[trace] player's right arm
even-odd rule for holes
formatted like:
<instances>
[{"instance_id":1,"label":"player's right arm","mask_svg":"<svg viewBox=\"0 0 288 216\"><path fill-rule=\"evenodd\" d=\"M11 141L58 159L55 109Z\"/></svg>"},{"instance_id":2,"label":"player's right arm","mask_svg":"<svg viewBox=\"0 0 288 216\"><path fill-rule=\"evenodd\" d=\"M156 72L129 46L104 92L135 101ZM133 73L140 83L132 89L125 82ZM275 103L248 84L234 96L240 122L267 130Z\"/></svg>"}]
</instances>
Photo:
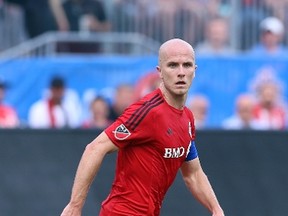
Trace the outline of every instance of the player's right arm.
<instances>
[{"instance_id":1,"label":"player's right arm","mask_svg":"<svg viewBox=\"0 0 288 216\"><path fill-rule=\"evenodd\" d=\"M103 160L104 156L108 153L118 150L118 149L112 142L108 137L104 131L100 135L89 144L86 147L79 164L77 170L72 190L71 198L69 203L64 209L61 216L80 216L91 184L99 169Z\"/></svg>"}]
</instances>

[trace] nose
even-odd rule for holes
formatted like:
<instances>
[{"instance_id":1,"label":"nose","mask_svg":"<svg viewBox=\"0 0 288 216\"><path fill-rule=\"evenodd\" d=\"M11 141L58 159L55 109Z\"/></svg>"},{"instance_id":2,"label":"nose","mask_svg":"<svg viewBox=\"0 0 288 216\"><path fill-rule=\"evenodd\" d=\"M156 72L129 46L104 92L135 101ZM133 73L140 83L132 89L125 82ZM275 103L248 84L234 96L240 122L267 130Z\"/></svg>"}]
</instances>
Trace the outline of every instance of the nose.
<instances>
[{"instance_id":1,"label":"nose","mask_svg":"<svg viewBox=\"0 0 288 216\"><path fill-rule=\"evenodd\" d=\"M178 77L184 77L185 75L185 70L182 65L181 67L180 65L178 72Z\"/></svg>"}]
</instances>

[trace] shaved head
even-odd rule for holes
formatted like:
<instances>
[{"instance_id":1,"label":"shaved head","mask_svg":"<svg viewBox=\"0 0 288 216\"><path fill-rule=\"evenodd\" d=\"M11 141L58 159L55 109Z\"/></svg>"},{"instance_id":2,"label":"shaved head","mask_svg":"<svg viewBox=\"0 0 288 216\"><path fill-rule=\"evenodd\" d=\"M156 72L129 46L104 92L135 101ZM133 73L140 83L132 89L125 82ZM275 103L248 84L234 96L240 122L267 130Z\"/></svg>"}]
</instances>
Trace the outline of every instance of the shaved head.
<instances>
[{"instance_id":1,"label":"shaved head","mask_svg":"<svg viewBox=\"0 0 288 216\"><path fill-rule=\"evenodd\" d=\"M195 63L195 55L193 47L185 41L177 38L169 40L162 44L159 49L159 54L157 70L161 79L160 88L166 99L170 105L178 109L183 109L187 96L188 91L190 87L195 76L195 71L197 67Z\"/></svg>"},{"instance_id":2,"label":"shaved head","mask_svg":"<svg viewBox=\"0 0 288 216\"><path fill-rule=\"evenodd\" d=\"M169 40L162 44L159 49L159 54L158 63L160 67L162 63L167 57L168 56L173 53L177 53L189 50L194 59L195 59L195 53L193 48L190 44L183 40L176 38Z\"/></svg>"}]
</instances>

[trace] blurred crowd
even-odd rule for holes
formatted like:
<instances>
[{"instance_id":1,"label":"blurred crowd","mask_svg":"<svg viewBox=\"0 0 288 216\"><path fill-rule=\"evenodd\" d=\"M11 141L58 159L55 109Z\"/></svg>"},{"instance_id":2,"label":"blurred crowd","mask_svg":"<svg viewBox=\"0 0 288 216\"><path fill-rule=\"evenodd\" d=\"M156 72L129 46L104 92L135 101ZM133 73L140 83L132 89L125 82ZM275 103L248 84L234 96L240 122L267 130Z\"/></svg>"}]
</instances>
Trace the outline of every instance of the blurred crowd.
<instances>
[{"instance_id":1,"label":"blurred crowd","mask_svg":"<svg viewBox=\"0 0 288 216\"><path fill-rule=\"evenodd\" d=\"M283 130L288 128L288 105L283 93L284 84L279 80L272 69L265 68L256 75L250 84L250 88L236 96L234 106L234 111L232 115L223 120L223 122L219 122L218 128L233 130ZM196 123L196 128L201 129L209 128L206 121L209 114L209 109L211 105L209 101L209 96L207 96L201 94L193 96L188 104L188 106L194 114Z\"/></svg>"},{"instance_id":2,"label":"blurred crowd","mask_svg":"<svg viewBox=\"0 0 288 216\"><path fill-rule=\"evenodd\" d=\"M201 52L223 53L228 54L253 49L259 43L275 40L288 45L288 35L283 34L288 24L288 0L208 0L128 0L14 0L0 0L0 27L1 29L0 38L5 41L6 46L12 45L37 36L49 31L59 31L63 32L72 31L105 32L109 31L114 32L137 32L150 37L161 43L173 37L179 37L198 47ZM271 20L261 27L261 30L268 29L276 38L270 39L259 30L260 23L267 17L273 17L275 21ZM1 45L0 50L9 47L3 47L4 41L1 48Z\"/></svg>"},{"instance_id":3,"label":"blurred crowd","mask_svg":"<svg viewBox=\"0 0 288 216\"><path fill-rule=\"evenodd\" d=\"M0 0L0 22L6 23L5 17L12 17L11 21L23 16L23 22L14 22L15 25L23 24L22 40L36 37L48 31L78 31L101 32L106 31L129 32L139 32L161 42L174 37L179 37L189 42L195 47L196 55L207 55L211 56L234 55L239 53L256 56L288 56L288 35L286 34L288 26L288 0L240 0L236 1L228 0L178 0L111 0L107 1L89 0ZM119 116L125 108L139 98L157 87L159 83L158 75L152 71L134 85L124 84L117 87L112 102L103 95L92 95L84 106L70 90L61 77L53 77L47 87L47 93L30 108L27 122L23 123L18 117L14 108L4 103L5 91L9 90L9 84L0 80L0 127L9 128L21 127L42 128L104 128ZM236 97L234 107L234 113L218 125L221 129L230 129L282 130L287 128L287 102L284 98L282 85L271 69L260 72L251 83L251 88ZM188 100L187 106L193 111L198 129L207 128L206 120L211 106L209 95L197 94ZM0 25L1 29L8 31L5 25ZM9 32L14 26L10 26Z\"/></svg>"},{"instance_id":4,"label":"blurred crowd","mask_svg":"<svg viewBox=\"0 0 288 216\"><path fill-rule=\"evenodd\" d=\"M95 128L104 129L121 115L124 110L131 104L137 100L143 95L156 88L157 88L160 80L157 73L154 72L142 78L135 86L130 84L120 84L115 90L112 101L104 93L103 95L94 93L90 94L88 98L84 101L80 99L75 91L67 86L64 78L58 75L52 77L43 92L44 92L43 96L29 107L27 122L19 119L15 108L5 103L5 93L9 88L9 84L2 79L0 79L0 128L36 128L40 129L55 128Z\"/></svg>"},{"instance_id":5,"label":"blurred crowd","mask_svg":"<svg viewBox=\"0 0 288 216\"><path fill-rule=\"evenodd\" d=\"M4 103L5 91L9 88L9 84L0 79L0 128L19 128L23 127L32 128L93 128L104 129L112 122L121 115L125 108L143 96L159 86L160 79L156 71L151 71L144 76L134 85L121 83L116 89L111 99L104 94L89 94L85 101L81 101L73 89L69 88L61 76L56 76L52 77L45 90L42 98L32 104L29 110L27 123L17 117L16 109ZM288 110L287 103L283 96L283 84L275 75L272 70L266 68L261 71L254 77L246 91L240 94L235 98L234 113L219 123L216 128L220 129L239 130L284 130L288 128ZM218 106L218 104L210 104L209 95L198 93L193 95L187 102L187 107L193 112L195 119L195 124L197 129L208 129L207 119L211 106Z\"/></svg>"}]
</instances>

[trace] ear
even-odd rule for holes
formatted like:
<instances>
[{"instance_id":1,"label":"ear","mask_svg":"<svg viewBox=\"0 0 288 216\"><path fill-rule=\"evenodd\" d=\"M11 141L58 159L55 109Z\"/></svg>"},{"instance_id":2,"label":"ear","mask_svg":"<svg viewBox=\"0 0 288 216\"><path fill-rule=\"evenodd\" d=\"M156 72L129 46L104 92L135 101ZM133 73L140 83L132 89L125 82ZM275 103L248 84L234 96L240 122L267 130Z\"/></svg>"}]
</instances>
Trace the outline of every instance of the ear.
<instances>
[{"instance_id":1,"label":"ear","mask_svg":"<svg viewBox=\"0 0 288 216\"><path fill-rule=\"evenodd\" d=\"M198 67L196 64L195 67L193 78L195 78L196 74L196 71Z\"/></svg>"},{"instance_id":2,"label":"ear","mask_svg":"<svg viewBox=\"0 0 288 216\"><path fill-rule=\"evenodd\" d=\"M162 80L162 72L160 66L157 66L156 68L159 74L159 76Z\"/></svg>"}]
</instances>

